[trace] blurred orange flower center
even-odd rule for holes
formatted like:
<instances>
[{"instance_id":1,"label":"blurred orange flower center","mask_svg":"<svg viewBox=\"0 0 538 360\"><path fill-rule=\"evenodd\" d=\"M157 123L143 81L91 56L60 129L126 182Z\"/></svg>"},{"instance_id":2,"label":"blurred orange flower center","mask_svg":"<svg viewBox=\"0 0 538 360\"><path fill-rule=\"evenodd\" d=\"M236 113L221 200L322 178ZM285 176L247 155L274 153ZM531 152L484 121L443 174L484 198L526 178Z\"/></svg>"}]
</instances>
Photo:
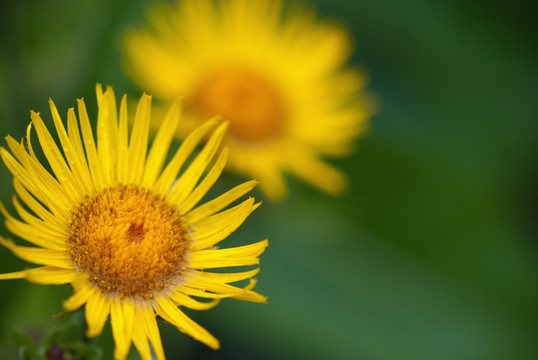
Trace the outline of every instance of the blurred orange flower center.
<instances>
[{"instance_id":1,"label":"blurred orange flower center","mask_svg":"<svg viewBox=\"0 0 538 360\"><path fill-rule=\"evenodd\" d=\"M79 270L89 275L89 281L106 294L113 294L121 298L139 296L147 299L152 298L154 293L165 289L180 276L185 269L185 262L189 239L182 218L176 208L150 192L135 185L118 185L85 197L73 211L68 240L70 259Z\"/></svg>"},{"instance_id":2,"label":"blurred orange flower center","mask_svg":"<svg viewBox=\"0 0 538 360\"><path fill-rule=\"evenodd\" d=\"M230 121L230 134L237 139L246 142L257 142L271 139L282 131L285 119L285 113L283 103L277 90L262 76L240 69L229 68L212 74L204 79L195 90L189 102L191 111L202 117L208 117L219 115Z\"/></svg>"}]
</instances>

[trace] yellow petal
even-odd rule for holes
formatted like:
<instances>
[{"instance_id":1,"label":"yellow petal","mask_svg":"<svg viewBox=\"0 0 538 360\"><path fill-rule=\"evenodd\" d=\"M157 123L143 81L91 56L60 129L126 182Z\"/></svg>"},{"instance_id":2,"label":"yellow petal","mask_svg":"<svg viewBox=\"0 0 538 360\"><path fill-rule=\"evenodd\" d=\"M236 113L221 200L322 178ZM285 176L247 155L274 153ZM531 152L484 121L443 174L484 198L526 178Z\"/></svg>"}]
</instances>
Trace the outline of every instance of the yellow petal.
<instances>
[{"instance_id":1,"label":"yellow petal","mask_svg":"<svg viewBox=\"0 0 538 360\"><path fill-rule=\"evenodd\" d=\"M197 301L189 296L184 294L180 291L176 291L170 295L170 299L178 306L185 306L191 309L198 310L207 310L217 305L220 301L220 299L216 299L212 301L206 302Z\"/></svg>"},{"instance_id":2,"label":"yellow petal","mask_svg":"<svg viewBox=\"0 0 538 360\"><path fill-rule=\"evenodd\" d=\"M162 297L157 299L159 305L157 309L157 313L166 320L178 328L178 330L204 343L214 349L218 349L220 345L218 340L206 330L187 316L174 304L167 298Z\"/></svg>"},{"instance_id":3,"label":"yellow petal","mask_svg":"<svg viewBox=\"0 0 538 360\"><path fill-rule=\"evenodd\" d=\"M205 276L205 272L200 272L200 276L196 277L196 279L188 283L186 286L194 288L198 288L218 294L222 294L237 299L249 301L262 303L266 302L266 297L263 296L251 290L237 287L221 282L217 279Z\"/></svg>"},{"instance_id":4,"label":"yellow petal","mask_svg":"<svg viewBox=\"0 0 538 360\"><path fill-rule=\"evenodd\" d=\"M143 325L143 316L140 311L136 310L135 313L135 320L136 326L133 327L133 342L139 353L142 360L152 360L152 358L149 345L148 340L145 329Z\"/></svg>"},{"instance_id":5,"label":"yellow petal","mask_svg":"<svg viewBox=\"0 0 538 360\"><path fill-rule=\"evenodd\" d=\"M62 303L65 310L70 311L75 311L87 302L90 297L95 296L95 291L93 287L89 285L86 285L81 288L75 291L73 295Z\"/></svg>"},{"instance_id":6,"label":"yellow petal","mask_svg":"<svg viewBox=\"0 0 538 360\"><path fill-rule=\"evenodd\" d=\"M151 96L143 94L138 104L137 108L129 145L129 156L130 164L128 181L134 183L140 183L142 178L146 157L148 142L149 129L151 106Z\"/></svg>"},{"instance_id":7,"label":"yellow petal","mask_svg":"<svg viewBox=\"0 0 538 360\"><path fill-rule=\"evenodd\" d=\"M228 157L228 148L224 148L219 157L209 172L196 188L192 192L180 205L180 211L185 214L189 212L206 194L211 188L220 176L220 175L226 164Z\"/></svg>"},{"instance_id":8,"label":"yellow petal","mask_svg":"<svg viewBox=\"0 0 538 360\"><path fill-rule=\"evenodd\" d=\"M20 258L29 262L41 265L48 265L60 268L74 270L74 267L68 259L67 252L40 248L17 246L13 241L0 237L0 243L11 251Z\"/></svg>"},{"instance_id":9,"label":"yellow petal","mask_svg":"<svg viewBox=\"0 0 538 360\"><path fill-rule=\"evenodd\" d=\"M164 350L163 349L161 339L157 325L154 311L147 305L143 307L141 315L142 319L142 324L150 341L155 355L158 360L165 360Z\"/></svg>"},{"instance_id":10,"label":"yellow petal","mask_svg":"<svg viewBox=\"0 0 538 360\"><path fill-rule=\"evenodd\" d=\"M65 190L66 194L70 195L71 199L76 199L82 191L77 184L66 162L47 128L38 114L34 112L31 112L32 123L33 123L42 149L51 167L51 168L59 182ZM51 108L53 115L57 115L57 111L51 100Z\"/></svg>"},{"instance_id":11,"label":"yellow petal","mask_svg":"<svg viewBox=\"0 0 538 360\"><path fill-rule=\"evenodd\" d=\"M111 324L114 338L116 345L114 351L114 357L117 359L123 359L127 357L131 345L134 317L134 307L132 303L128 301L121 301L117 300L111 302Z\"/></svg>"},{"instance_id":12,"label":"yellow petal","mask_svg":"<svg viewBox=\"0 0 538 360\"><path fill-rule=\"evenodd\" d=\"M169 193L166 197L170 202L179 204L188 196L189 196L207 167L212 160L221 142L228 125L228 121L221 123L213 133L208 141L202 150L184 173L179 178Z\"/></svg>"},{"instance_id":13,"label":"yellow petal","mask_svg":"<svg viewBox=\"0 0 538 360\"><path fill-rule=\"evenodd\" d=\"M235 187L227 192L212 200L198 207L187 214L186 215L187 219L191 224L201 219L211 215L221 210L237 199L245 194L254 188L258 183L257 181L251 180Z\"/></svg>"},{"instance_id":14,"label":"yellow petal","mask_svg":"<svg viewBox=\"0 0 538 360\"><path fill-rule=\"evenodd\" d=\"M21 279L25 277L25 272L27 271L19 271L15 272L2 274L0 274L0 280L15 279Z\"/></svg>"},{"instance_id":15,"label":"yellow petal","mask_svg":"<svg viewBox=\"0 0 538 360\"><path fill-rule=\"evenodd\" d=\"M193 241L191 250L203 250L216 244L227 237L241 225L244 221L261 203L254 204L254 198L249 198L242 203L232 208L209 217L197 222L191 223L193 228L191 237Z\"/></svg>"},{"instance_id":16,"label":"yellow petal","mask_svg":"<svg viewBox=\"0 0 538 360\"><path fill-rule=\"evenodd\" d=\"M189 266L195 269L203 269L225 267L255 265L259 264L259 256L265 249L268 245L267 239L253 244L226 249L212 250L206 250L196 251L192 253L189 259Z\"/></svg>"},{"instance_id":17,"label":"yellow petal","mask_svg":"<svg viewBox=\"0 0 538 360\"><path fill-rule=\"evenodd\" d=\"M86 335L89 337L95 337L101 333L107 318L110 311L110 301L103 295L97 290L95 290L93 296L89 297L86 306L85 315L88 328Z\"/></svg>"},{"instance_id":18,"label":"yellow petal","mask_svg":"<svg viewBox=\"0 0 538 360\"><path fill-rule=\"evenodd\" d=\"M61 284L72 283L80 275L73 270L71 270L48 266L38 268L24 271L24 275L27 280L31 282L42 284Z\"/></svg>"},{"instance_id":19,"label":"yellow petal","mask_svg":"<svg viewBox=\"0 0 538 360\"><path fill-rule=\"evenodd\" d=\"M170 144L174 135L177 126L181 117L181 100L177 99L173 103L160 126L147 159L142 184L147 187L152 187L152 186L160 172L169 150Z\"/></svg>"},{"instance_id":20,"label":"yellow petal","mask_svg":"<svg viewBox=\"0 0 538 360\"><path fill-rule=\"evenodd\" d=\"M127 99L127 95L123 95L120 107L120 111L119 122L117 150L118 156L118 167L117 171L118 181L124 183L128 180L129 162L128 134L128 114Z\"/></svg>"},{"instance_id":21,"label":"yellow petal","mask_svg":"<svg viewBox=\"0 0 538 360\"><path fill-rule=\"evenodd\" d=\"M233 273L218 273L204 272L204 277L213 280L217 282L226 283L230 283L239 281L251 278L259 273L260 269L259 268L252 270L243 272Z\"/></svg>"},{"instance_id":22,"label":"yellow petal","mask_svg":"<svg viewBox=\"0 0 538 360\"><path fill-rule=\"evenodd\" d=\"M80 127L84 144L85 151L92 179L94 184L97 189L102 189L105 185L102 170L97 151L90 121L87 112L85 104L82 99L77 99Z\"/></svg>"},{"instance_id":23,"label":"yellow petal","mask_svg":"<svg viewBox=\"0 0 538 360\"><path fill-rule=\"evenodd\" d=\"M176 179L178 173L184 163L198 144L204 137L220 120L219 118L214 118L208 121L188 135L174 155L171 161L167 165L161 174L155 185L154 190L158 193L164 196L168 193L172 185Z\"/></svg>"}]
</instances>

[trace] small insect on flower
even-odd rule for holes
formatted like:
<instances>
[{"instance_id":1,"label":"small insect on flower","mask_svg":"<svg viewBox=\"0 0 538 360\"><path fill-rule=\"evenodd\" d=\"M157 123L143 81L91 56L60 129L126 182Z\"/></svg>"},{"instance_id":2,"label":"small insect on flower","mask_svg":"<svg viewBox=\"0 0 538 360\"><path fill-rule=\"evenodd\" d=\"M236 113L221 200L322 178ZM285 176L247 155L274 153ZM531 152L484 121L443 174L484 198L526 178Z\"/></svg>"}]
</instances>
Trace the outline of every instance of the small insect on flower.
<instances>
[{"instance_id":1,"label":"small insect on flower","mask_svg":"<svg viewBox=\"0 0 538 360\"><path fill-rule=\"evenodd\" d=\"M149 13L150 26L148 30L131 31L125 39L125 68L134 82L151 91L161 100L170 101L179 95L185 95L185 127L178 129L177 136L184 137L187 129L197 126L208 116L221 115L230 121L230 130L223 139L232 154L228 167L235 172L259 179L261 188L269 198L276 200L284 198L288 190L283 175L292 174L330 194L341 194L346 188L347 176L322 159L326 156L343 156L352 152L356 138L365 131L367 121L374 109L372 99L363 91L367 79L363 71L344 67L352 48L347 31L340 25L320 20L311 10L279 0L180 0L176 7L162 4Z\"/></svg>"},{"instance_id":2,"label":"small insect on flower","mask_svg":"<svg viewBox=\"0 0 538 360\"><path fill-rule=\"evenodd\" d=\"M54 103L50 100L50 107L60 146L55 141L38 113L31 112L32 121L27 131L26 144L7 137L8 150L0 148L1 158L14 176L14 206L20 218L14 217L1 207L8 231L36 246L19 246L12 241L0 237L0 242L20 258L44 266L0 275L0 279L24 278L32 282L43 284L71 284L75 293L62 304L66 310L73 311L85 305L88 337L100 335L109 314L115 343L114 359L125 359L133 342L143 359L151 359L150 343L157 359L165 359L156 319L158 315L183 332L215 349L219 348L218 340L181 311L178 306L199 310L211 309L224 297L265 303L266 298L252 290L258 269L230 273L205 271L211 269L259 264L259 256L268 244L267 240L244 246L216 249L215 245L234 232L258 205L252 197L225 210L230 204L250 191L257 183L253 181L246 182L202 205L196 206L217 180L227 160L229 150L218 151L228 124L216 117L190 133L165 167L173 134L181 118L181 100L176 100L168 112L148 152L151 97L144 94L139 101L130 136L126 95L122 99L118 114L114 92L109 86L105 92L97 85L98 109L97 136L95 141L84 101L78 99L78 120L73 108L68 110L66 130ZM32 128L36 133L41 147L52 172L48 171L35 155L31 140ZM184 165L202 139L209 136L209 140L188 166ZM249 284L243 288L230 284L250 278Z\"/></svg>"}]
</instances>

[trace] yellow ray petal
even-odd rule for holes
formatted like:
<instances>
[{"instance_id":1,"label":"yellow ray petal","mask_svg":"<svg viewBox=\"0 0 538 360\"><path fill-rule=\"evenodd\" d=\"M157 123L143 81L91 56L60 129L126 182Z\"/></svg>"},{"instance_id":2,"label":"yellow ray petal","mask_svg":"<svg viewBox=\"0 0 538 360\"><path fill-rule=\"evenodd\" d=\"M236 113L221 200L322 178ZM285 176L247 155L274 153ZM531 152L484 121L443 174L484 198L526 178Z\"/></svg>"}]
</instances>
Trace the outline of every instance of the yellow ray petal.
<instances>
[{"instance_id":1,"label":"yellow ray petal","mask_svg":"<svg viewBox=\"0 0 538 360\"><path fill-rule=\"evenodd\" d=\"M2 203L0 203L0 210L6 219L5 224L6 228L12 233L33 244L44 248L58 250L66 250L67 247L65 238L51 234L46 234L38 232L30 225L24 222L18 220L11 216L4 207Z\"/></svg>"},{"instance_id":2,"label":"yellow ray petal","mask_svg":"<svg viewBox=\"0 0 538 360\"><path fill-rule=\"evenodd\" d=\"M157 309L157 313L166 320L178 328L178 330L204 343L214 349L218 349L220 345L218 340L206 330L187 316L172 303L169 299L162 297L156 299L159 305Z\"/></svg>"},{"instance_id":3,"label":"yellow ray petal","mask_svg":"<svg viewBox=\"0 0 538 360\"><path fill-rule=\"evenodd\" d=\"M66 251L62 251L47 249L17 246L13 241L0 237L0 243L11 251L20 258L29 262L41 265L48 265L60 268L73 270L74 268L69 260Z\"/></svg>"},{"instance_id":4,"label":"yellow ray petal","mask_svg":"<svg viewBox=\"0 0 538 360\"><path fill-rule=\"evenodd\" d=\"M101 333L107 318L110 311L110 301L103 295L97 290L94 290L94 294L89 298L86 304L85 316L88 328L86 335L89 337L95 337Z\"/></svg>"},{"instance_id":5,"label":"yellow ray petal","mask_svg":"<svg viewBox=\"0 0 538 360\"><path fill-rule=\"evenodd\" d=\"M50 133L39 115L35 112L31 112L32 123L33 123L37 134L39 142L55 176L66 192L72 199L76 199L82 191L77 184L62 154L58 148ZM51 100L51 108L53 115L57 112Z\"/></svg>"},{"instance_id":6,"label":"yellow ray petal","mask_svg":"<svg viewBox=\"0 0 538 360\"><path fill-rule=\"evenodd\" d=\"M83 99L77 99L80 127L88 164L95 189L102 189L105 185L102 170L93 135L92 129L85 104Z\"/></svg>"},{"instance_id":7,"label":"yellow ray petal","mask_svg":"<svg viewBox=\"0 0 538 360\"><path fill-rule=\"evenodd\" d=\"M340 195L348 188L348 179L345 174L334 167L312 156L305 155L302 157L299 156L293 160L290 170L305 181L316 187L321 189L330 194L336 195ZM319 176L319 174L323 174L323 176Z\"/></svg>"},{"instance_id":8,"label":"yellow ray petal","mask_svg":"<svg viewBox=\"0 0 538 360\"><path fill-rule=\"evenodd\" d=\"M190 223L194 223L221 210L237 199L245 194L254 188L259 182L252 180L239 185L225 193L214 199L198 207L187 214L186 215L187 219Z\"/></svg>"},{"instance_id":9,"label":"yellow ray petal","mask_svg":"<svg viewBox=\"0 0 538 360\"><path fill-rule=\"evenodd\" d=\"M202 250L214 245L223 240L239 227L244 221L261 203L254 204L254 198L249 198L242 203L232 208L214 215L192 224L193 228L191 237L193 241L191 250Z\"/></svg>"},{"instance_id":10,"label":"yellow ray petal","mask_svg":"<svg viewBox=\"0 0 538 360\"><path fill-rule=\"evenodd\" d=\"M178 173L184 163L198 144L206 135L220 120L220 118L213 118L212 120L208 121L188 135L174 155L171 161L167 165L156 182L154 190L158 193L164 196L168 193L172 185L176 179Z\"/></svg>"},{"instance_id":11,"label":"yellow ray petal","mask_svg":"<svg viewBox=\"0 0 538 360\"><path fill-rule=\"evenodd\" d=\"M67 226L60 228L53 223L48 222L40 219L29 212L23 207L16 196L12 196L12 201L17 213L21 218L21 219L35 229L35 230L44 234L56 237L65 237L65 230Z\"/></svg>"},{"instance_id":12,"label":"yellow ray petal","mask_svg":"<svg viewBox=\"0 0 538 360\"><path fill-rule=\"evenodd\" d=\"M200 272L200 275L191 282L189 282L186 286L194 288L200 288L218 294L222 294L237 299L249 301L262 303L266 302L266 297L263 296L251 290L237 287L221 282L217 279L210 277L205 276L205 272Z\"/></svg>"},{"instance_id":13,"label":"yellow ray petal","mask_svg":"<svg viewBox=\"0 0 538 360\"><path fill-rule=\"evenodd\" d=\"M233 273L219 273L203 272L203 276L214 281L224 283L230 283L239 281L251 278L258 274L260 270L259 268L252 270L243 272Z\"/></svg>"},{"instance_id":14,"label":"yellow ray petal","mask_svg":"<svg viewBox=\"0 0 538 360\"><path fill-rule=\"evenodd\" d=\"M198 310L207 310L217 305L220 301L220 299L216 299L208 302L204 302L198 301L185 294L180 291L176 291L170 295L170 299L178 306L185 306L191 309Z\"/></svg>"},{"instance_id":15,"label":"yellow ray petal","mask_svg":"<svg viewBox=\"0 0 538 360\"><path fill-rule=\"evenodd\" d=\"M87 191L91 192L94 188L94 186L84 150L79 130L78 121L76 117L74 109L69 109L67 119L68 134L70 142L75 152L74 154L77 158L76 162L80 168L82 180L85 184ZM83 100L78 100L79 102L83 102Z\"/></svg>"},{"instance_id":16,"label":"yellow ray petal","mask_svg":"<svg viewBox=\"0 0 538 360\"><path fill-rule=\"evenodd\" d=\"M45 266L43 267L37 268L24 271L24 275L27 280L31 282L42 284L61 284L72 283L80 275L73 270L66 269L49 266Z\"/></svg>"},{"instance_id":17,"label":"yellow ray petal","mask_svg":"<svg viewBox=\"0 0 538 360\"><path fill-rule=\"evenodd\" d=\"M50 107L54 123L64 154L67 160L74 179L74 184L79 192L84 193L91 191L92 186L89 181L89 170L85 167L81 164L79 155L76 148L71 141L67 133L57 109L52 100L49 100ZM68 118L75 117L74 109L70 108L68 111Z\"/></svg>"},{"instance_id":18,"label":"yellow ray petal","mask_svg":"<svg viewBox=\"0 0 538 360\"><path fill-rule=\"evenodd\" d=\"M235 266L240 266L255 265L259 264L259 256L265 249L268 245L267 239L253 244L228 249L210 250L206 250L196 251L192 253L189 259L189 266L196 269L204 269L224 267Z\"/></svg>"},{"instance_id":19,"label":"yellow ray petal","mask_svg":"<svg viewBox=\"0 0 538 360\"><path fill-rule=\"evenodd\" d=\"M57 217L53 214L39 202L36 199L33 195L31 195L17 178L14 177L13 184L15 191L22 201L40 218L45 222L56 228L61 229L65 229L67 225L66 219L62 217Z\"/></svg>"},{"instance_id":20,"label":"yellow ray petal","mask_svg":"<svg viewBox=\"0 0 538 360\"><path fill-rule=\"evenodd\" d=\"M228 148L224 148L219 157L209 172L196 188L192 192L180 205L180 211L185 214L189 212L206 194L211 188L220 176L226 164L228 157Z\"/></svg>"},{"instance_id":21,"label":"yellow ray petal","mask_svg":"<svg viewBox=\"0 0 538 360\"><path fill-rule=\"evenodd\" d=\"M20 162L14 159L12 155L3 148L0 148L0 153L7 167L12 173L31 193L48 207L53 213L67 216L70 202L60 185L43 167L39 162L31 157L25 150L23 145L18 143L9 136L5 138L9 147Z\"/></svg>"},{"instance_id":22,"label":"yellow ray petal","mask_svg":"<svg viewBox=\"0 0 538 360\"><path fill-rule=\"evenodd\" d=\"M128 114L127 99L127 95L124 95L121 100L120 109L119 122L117 148L118 157L117 174L119 182L124 183L128 180L129 162L128 132Z\"/></svg>"},{"instance_id":23,"label":"yellow ray petal","mask_svg":"<svg viewBox=\"0 0 538 360\"><path fill-rule=\"evenodd\" d=\"M150 349L146 332L145 328L143 325L143 316L141 312L137 309L135 312L135 322L136 326L133 327L133 342L139 353L142 360L152 360Z\"/></svg>"},{"instance_id":24,"label":"yellow ray petal","mask_svg":"<svg viewBox=\"0 0 538 360\"><path fill-rule=\"evenodd\" d=\"M114 351L114 357L117 359L122 359L126 358L129 352L131 343L134 319L134 305L129 301L121 301L117 300L111 302L111 324L114 338L116 345Z\"/></svg>"},{"instance_id":25,"label":"yellow ray petal","mask_svg":"<svg viewBox=\"0 0 538 360\"><path fill-rule=\"evenodd\" d=\"M180 120L182 106L181 99L176 99L173 103L160 126L147 159L142 182L142 185L151 188L160 172L169 150L170 144L174 135L175 130Z\"/></svg>"},{"instance_id":26,"label":"yellow ray petal","mask_svg":"<svg viewBox=\"0 0 538 360\"><path fill-rule=\"evenodd\" d=\"M2 274L0 274L0 280L15 279L21 279L25 277L25 272L27 271L19 271L15 272Z\"/></svg>"},{"instance_id":27,"label":"yellow ray petal","mask_svg":"<svg viewBox=\"0 0 538 360\"><path fill-rule=\"evenodd\" d=\"M111 87L107 87L107 90L98 99L97 138L97 152L99 157L105 184L110 184L114 182L115 178L116 152L115 142L117 139L117 119L115 95ZM96 92L102 91L102 87L100 90L96 88Z\"/></svg>"},{"instance_id":28,"label":"yellow ray petal","mask_svg":"<svg viewBox=\"0 0 538 360\"><path fill-rule=\"evenodd\" d=\"M207 167L212 160L221 142L228 125L228 121L221 123L213 133L208 141L202 150L184 173L180 177L169 193L166 197L170 202L179 204L188 196L189 196Z\"/></svg>"},{"instance_id":29,"label":"yellow ray petal","mask_svg":"<svg viewBox=\"0 0 538 360\"><path fill-rule=\"evenodd\" d=\"M129 146L129 156L130 164L128 181L134 183L140 183L143 173L148 143L149 128L151 107L151 96L143 94L138 104L133 125Z\"/></svg>"},{"instance_id":30,"label":"yellow ray petal","mask_svg":"<svg viewBox=\"0 0 538 360\"><path fill-rule=\"evenodd\" d=\"M65 310L70 311L75 311L87 302L89 298L96 295L94 287L90 285L86 285L75 291L73 295L63 302L63 306Z\"/></svg>"},{"instance_id":31,"label":"yellow ray petal","mask_svg":"<svg viewBox=\"0 0 538 360\"><path fill-rule=\"evenodd\" d=\"M163 349L158 327L156 322L155 315L154 311L147 305L143 307L141 314L142 324L150 341L155 355L158 360L165 360L164 350Z\"/></svg>"}]
</instances>

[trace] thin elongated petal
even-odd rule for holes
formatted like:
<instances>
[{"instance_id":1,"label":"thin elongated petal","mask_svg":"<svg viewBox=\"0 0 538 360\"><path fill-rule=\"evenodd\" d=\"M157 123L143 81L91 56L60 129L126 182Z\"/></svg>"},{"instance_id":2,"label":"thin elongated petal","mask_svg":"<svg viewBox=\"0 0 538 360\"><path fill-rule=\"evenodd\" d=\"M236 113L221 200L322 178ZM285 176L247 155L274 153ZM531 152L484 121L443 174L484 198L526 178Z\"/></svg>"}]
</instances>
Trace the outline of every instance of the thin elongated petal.
<instances>
[{"instance_id":1,"label":"thin elongated petal","mask_svg":"<svg viewBox=\"0 0 538 360\"><path fill-rule=\"evenodd\" d=\"M117 169L117 175L119 183L123 183L128 180L129 160L128 133L128 116L127 99L127 95L123 95L120 106L119 125L118 131L117 152L118 156Z\"/></svg>"},{"instance_id":2,"label":"thin elongated petal","mask_svg":"<svg viewBox=\"0 0 538 360\"><path fill-rule=\"evenodd\" d=\"M206 277L202 271L199 276L191 282L189 282L187 286L194 288L201 288L214 293L219 294L227 295L227 297L231 297L237 299L249 301L262 303L266 302L266 297L248 289L241 288L234 286L221 282L217 279L210 277Z\"/></svg>"},{"instance_id":3,"label":"thin elongated petal","mask_svg":"<svg viewBox=\"0 0 538 360\"><path fill-rule=\"evenodd\" d=\"M178 306L185 306L191 309L198 310L207 310L214 307L220 302L220 299L216 299L212 301L203 302L196 300L185 294L180 291L176 291L170 295L170 299Z\"/></svg>"},{"instance_id":4,"label":"thin elongated petal","mask_svg":"<svg viewBox=\"0 0 538 360\"><path fill-rule=\"evenodd\" d=\"M244 195L254 188L259 182L252 180L239 185L225 193L214 199L198 207L187 214L186 216L189 222L194 223L205 217L212 215L221 210L240 197Z\"/></svg>"},{"instance_id":5,"label":"thin elongated petal","mask_svg":"<svg viewBox=\"0 0 538 360\"><path fill-rule=\"evenodd\" d=\"M142 182L143 186L151 187L157 178L165 160L176 128L181 117L181 100L177 99L172 105L157 133L147 159Z\"/></svg>"},{"instance_id":6,"label":"thin elongated petal","mask_svg":"<svg viewBox=\"0 0 538 360\"><path fill-rule=\"evenodd\" d=\"M17 178L14 178L13 184L15 191L22 201L40 218L51 226L60 229L65 229L67 222L65 218L59 217L56 216L40 203L36 199L33 195L31 195Z\"/></svg>"},{"instance_id":7,"label":"thin elongated petal","mask_svg":"<svg viewBox=\"0 0 538 360\"><path fill-rule=\"evenodd\" d=\"M154 311L145 305L141 314L142 320L142 325L145 329L147 335L150 341L157 360L165 360L164 350L162 346L161 338L159 332L156 321Z\"/></svg>"},{"instance_id":8,"label":"thin elongated petal","mask_svg":"<svg viewBox=\"0 0 538 360\"><path fill-rule=\"evenodd\" d=\"M144 94L139 101L137 108L129 145L129 154L130 164L128 181L134 183L140 183L142 178L146 157L148 138L150 117L151 101L151 96Z\"/></svg>"},{"instance_id":9,"label":"thin elongated petal","mask_svg":"<svg viewBox=\"0 0 538 360\"><path fill-rule=\"evenodd\" d=\"M116 344L114 352L114 357L117 359L124 359L128 355L132 338L134 318L134 305L129 301L112 301L111 306L111 322L114 339Z\"/></svg>"},{"instance_id":10,"label":"thin elongated petal","mask_svg":"<svg viewBox=\"0 0 538 360\"><path fill-rule=\"evenodd\" d=\"M186 197L190 195L195 186L202 175L206 168L212 160L221 142L228 125L228 122L223 122L216 129L207 143L186 171L180 177L167 196L168 200L173 203L181 203Z\"/></svg>"},{"instance_id":11,"label":"thin elongated petal","mask_svg":"<svg viewBox=\"0 0 538 360\"><path fill-rule=\"evenodd\" d=\"M164 196L168 193L177 176L179 171L187 159L191 154L195 148L209 131L214 128L216 124L220 121L220 118L215 118L209 121L208 121L191 133L187 137L183 142L161 174L155 185L154 190L158 193Z\"/></svg>"},{"instance_id":12,"label":"thin elongated petal","mask_svg":"<svg viewBox=\"0 0 538 360\"><path fill-rule=\"evenodd\" d=\"M166 298L157 298L159 306L156 311L161 317L175 326L182 332L204 343L214 349L218 349L220 345L217 339L207 331L187 316L180 310L178 309L176 305Z\"/></svg>"},{"instance_id":13,"label":"thin elongated petal","mask_svg":"<svg viewBox=\"0 0 538 360\"><path fill-rule=\"evenodd\" d=\"M240 266L255 265L259 264L259 256L265 249L268 245L267 239L259 242L249 245L227 249L212 250L204 250L193 252L189 259L189 264L192 268L199 269L220 268L218 267Z\"/></svg>"},{"instance_id":14,"label":"thin elongated petal","mask_svg":"<svg viewBox=\"0 0 538 360\"><path fill-rule=\"evenodd\" d=\"M187 213L202 199L215 183L219 177L226 164L228 157L228 148L225 148L222 152L210 171L203 180L184 201L180 204L180 208L182 213Z\"/></svg>"},{"instance_id":15,"label":"thin elongated petal","mask_svg":"<svg viewBox=\"0 0 538 360\"><path fill-rule=\"evenodd\" d=\"M25 275L26 271L18 271L16 272L0 274L0 280L15 279L21 279L25 278Z\"/></svg>"},{"instance_id":16,"label":"thin elongated petal","mask_svg":"<svg viewBox=\"0 0 538 360\"><path fill-rule=\"evenodd\" d=\"M37 232L31 225L16 219L10 215L4 207L2 203L0 203L0 210L6 219L5 224L6 228L12 233L35 245L39 246L43 248L58 250L66 250L67 246L64 237L53 235L55 234L46 234Z\"/></svg>"},{"instance_id":17,"label":"thin elongated petal","mask_svg":"<svg viewBox=\"0 0 538 360\"><path fill-rule=\"evenodd\" d=\"M141 312L137 310L135 313L135 321L136 325L133 329L133 342L135 346L139 353L142 360L152 360L149 343L148 344L148 339L145 328L143 325L143 316Z\"/></svg>"},{"instance_id":18,"label":"thin elongated petal","mask_svg":"<svg viewBox=\"0 0 538 360\"><path fill-rule=\"evenodd\" d=\"M73 265L70 262L67 257L67 251L62 251L29 247L17 246L13 241L0 237L0 243L11 251L20 258L29 262L41 265L47 265L67 269L74 269Z\"/></svg>"},{"instance_id":19,"label":"thin elongated petal","mask_svg":"<svg viewBox=\"0 0 538 360\"><path fill-rule=\"evenodd\" d=\"M74 181L78 191L81 193L85 193L91 190L89 172L85 163L81 163L79 154L77 154L77 149L70 139L60 117L57 109L52 100L49 100L51 111L58 136L65 156L68 162L70 170L72 171ZM75 117L74 109L70 108L68 111L68 119L74 117Z\"/></svg>"},{"instance_id":20,"label":"thin elongated petal","mask_svg":"<svg viewBox=\"0 0 538 360\"><path fill-rule=\"evenodd\" d=\"M66 269L48 266L38 268L24 271L26 279L31 282L42 284L63 284L72 283L79 275L73 270Z\"/></svg>"},{"instance_id":21,"label":"thin elongated petal","mask_svg":"<svg viewBox=\"0 0 538 360\"><path fill-rule=\"evenodd\" d=\"M72 199L76 199L79 195L81 191L77 185L71 171L47 128L38 114L34 112L31 112L31 117L42 149L56 177L65 190L66 194L70 195ZM55 110L54 104L52 104L53 114L57 113Z\"/></svg>"},{"instance_id":22,"label":"thin elongated petal","mask_svg":"<svg viewBox=\"0 0 538 360\"><path fill-rule=\"evenodd\" d=\"M93 287L87 284L77 291L69 298L63 303L63 307L68 311L75 311L87 302L90 297L95 296L95 291Z\"/></svg>"},{"instance_id":23,"label":"thin elongated petal","mask_svg":"<svg viewBox=\"0 0 538 360\"><path fill-rule=\"evenodd\" d=\"M13 196L12 199L13 204L18 214L22 220L34 228L38 232L45 234L47 236L61 237L65 237L65 227L61 228L61 229L57 226L46 221L41 220L30 213L22 206L16 196Z\"/></svg>"},{"instance_id":24,"label":"thin elongated petal","mask_svg":"<svg viewBox=\"0 0 538 360\"><path fill-rule=\"evenodd\" d=\"M92 129L84 101L81 99L77 99L80 127L87 159L92 179L94 184L97 189L102 189L104 185L103 171L99 160Z\"/></svg>"},{"instance_id":25,"label":"thin elongated petal","mask_svg":"<svg viewBox=\"0 0 538 360\"><path fill-rule=\"evenodd\" d=\"M104 296L95 289L93 296L89 297L87 302L86 307L85 315L88 328L86 335L89 337L95 337L101 333L107 318L110 312L110 301Z\"/></svg>"},{"instance_id":26,"label":"thin elongated petal","mask_svg":"<svg viewBox=\"0 0 538 360\"><path fill-rule=\"evenodd\" d=\"M103 179L106 184L112 183L115 178L115 165L116 161L115 152L115 145L114 143L117 139L117 134L113 134L111 130L117 122L117 118L114 117L116 114L114 93L111 88L107 88L106 92L102 94L98 100L99 107L97 123L97 151L100 163L102 169Z\"/></svg>"},{"instance_id":27,"label":"thin elongated petal","mask_svg":"<svg viewBox=\"0 0 538 360\"><path fill-rule=\"evenodd\" d=\"M232 208L209 217L197 223L193 224L194 229L191 236L193 240L192 249L195 250L201 250L212 246L223 240L239 227L244 221L261 203L254 204L254 199L251 198Z\"/></svg>"},{"instance_id":28,"label":"thin elongated petal","mask_svg":"<svg viewBox=\"0 0 538 360\"><path fill-rule=\"evenodd\" d=\"M213 280L217 282L226 283L230 283L239 281L251 278L258 274L260 270L259 268L252 270L243 272L235 273L220 273L204 272L203 277Z\"/></svg>"}]
</instances>

